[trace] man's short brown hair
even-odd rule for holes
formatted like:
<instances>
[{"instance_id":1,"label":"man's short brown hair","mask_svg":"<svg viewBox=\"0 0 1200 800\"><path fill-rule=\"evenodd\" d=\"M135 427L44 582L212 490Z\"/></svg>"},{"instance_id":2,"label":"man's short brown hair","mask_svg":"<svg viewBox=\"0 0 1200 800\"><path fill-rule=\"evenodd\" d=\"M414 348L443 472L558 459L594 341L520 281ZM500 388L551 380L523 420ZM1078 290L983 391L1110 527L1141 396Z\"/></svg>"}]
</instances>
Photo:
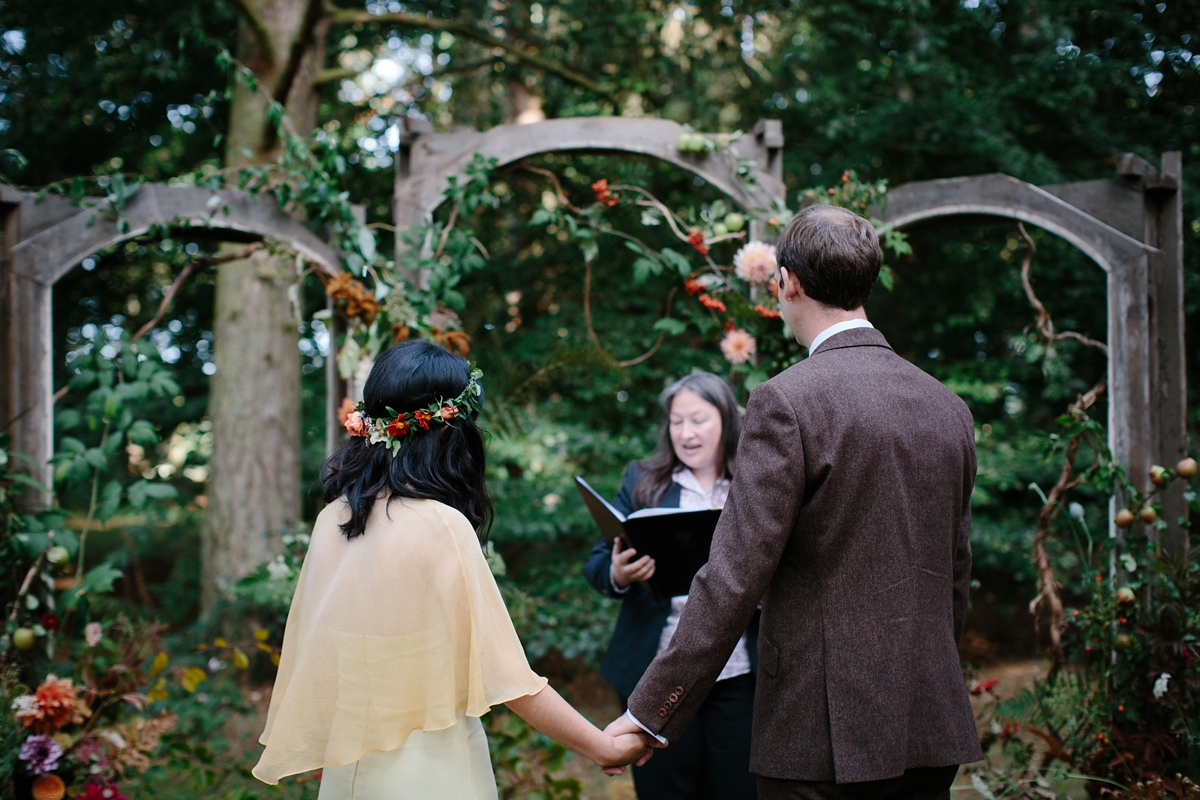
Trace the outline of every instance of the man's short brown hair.
<instances>
[{"instance_id":1,"label":"man's short brown hair","mask_svg":"<svg viewBox=\"0 0 1200 800\"><path fill-rule=\"evenodd\" d=\"M844 208L833 206L816 205L799 212L788 223L777 244L777 259L780 266L788 271L797 279L807 295L824 304L851 311L865 304L878 277L882 262L882 253L876 232L868 220Z\"/></svg>"}]
</instances>

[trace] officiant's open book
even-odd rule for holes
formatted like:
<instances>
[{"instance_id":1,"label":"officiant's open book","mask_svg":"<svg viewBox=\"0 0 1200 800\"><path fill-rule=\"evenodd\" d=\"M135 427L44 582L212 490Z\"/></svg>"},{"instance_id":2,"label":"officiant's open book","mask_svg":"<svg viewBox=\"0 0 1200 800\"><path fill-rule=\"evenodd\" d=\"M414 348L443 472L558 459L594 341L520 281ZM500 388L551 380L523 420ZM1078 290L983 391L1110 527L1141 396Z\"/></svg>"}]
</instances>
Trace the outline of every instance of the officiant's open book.
<instances>
[{"instance_id":1,"label":"officiant's open book","mask_svg":"<svg viewBox=\"0 0 1200 800\"><path fill-rule=\"evenodd\" d=\"M648 581L651 591L659 598L686 595L695 574L707 562L712 538L721 510L717 509L683 510L676 508L646 508L624 515L601 496L582 478L576 477L577 486L603 537L610 543L619 536L626 547L632 546L640 556L649 555L656 561L655 573Z\"/></svg>"}]
</instances>

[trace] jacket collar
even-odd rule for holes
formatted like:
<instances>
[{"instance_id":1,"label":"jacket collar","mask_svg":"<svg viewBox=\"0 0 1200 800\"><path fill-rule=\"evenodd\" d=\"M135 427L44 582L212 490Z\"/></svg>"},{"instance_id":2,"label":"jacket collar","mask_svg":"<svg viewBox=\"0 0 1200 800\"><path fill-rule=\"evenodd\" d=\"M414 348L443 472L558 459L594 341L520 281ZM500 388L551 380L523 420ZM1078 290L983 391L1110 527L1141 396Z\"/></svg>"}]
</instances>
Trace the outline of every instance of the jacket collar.
<instances>
[{"instance_id":1,"label":"jacket collar","mask_svg":"<svg viewBox=\"0 0 1200 800\"><path fill-rule=\"evenodd\" d=\"M856 328L837 333L825 340L810 356L838 349L854 347L881 347L891 350L893 349L882 334L875 328Z\"/></svg>"}]
</instances>

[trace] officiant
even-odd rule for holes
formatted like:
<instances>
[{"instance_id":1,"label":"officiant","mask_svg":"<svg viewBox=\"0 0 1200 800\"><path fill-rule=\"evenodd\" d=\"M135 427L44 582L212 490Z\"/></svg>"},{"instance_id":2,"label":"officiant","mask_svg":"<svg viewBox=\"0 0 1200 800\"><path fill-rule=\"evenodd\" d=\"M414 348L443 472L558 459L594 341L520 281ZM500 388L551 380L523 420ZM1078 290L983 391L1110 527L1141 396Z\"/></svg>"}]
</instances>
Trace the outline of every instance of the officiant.
<instances>
[{"instance_id":1,"label":"officiant","mask_svg":"<svg viewBox=\"0 0 1200 800\"><path fill-rule=\"evenodd\" d=\"M724 507L734 471L742 418L734 395L726 380L707 372L695 372L668 386L660 396L663 413L658 449L650 458L629 464L613 505L624 514L648 507L703 509ZM684 734L643 765L632 770L639 800L753 800L756 796L755 779L749 770L751 724L757 657L758 614L735 647L713 690ZM584 567L587 580L599 593L623 600L616 627L601 666L601 674L620 696L622 707L655 656L668 646L688 597L655 598L643 582L655 574L655 560L639 554L618 536L611 544L600 538Z\"/></svg>"}]
</instances>

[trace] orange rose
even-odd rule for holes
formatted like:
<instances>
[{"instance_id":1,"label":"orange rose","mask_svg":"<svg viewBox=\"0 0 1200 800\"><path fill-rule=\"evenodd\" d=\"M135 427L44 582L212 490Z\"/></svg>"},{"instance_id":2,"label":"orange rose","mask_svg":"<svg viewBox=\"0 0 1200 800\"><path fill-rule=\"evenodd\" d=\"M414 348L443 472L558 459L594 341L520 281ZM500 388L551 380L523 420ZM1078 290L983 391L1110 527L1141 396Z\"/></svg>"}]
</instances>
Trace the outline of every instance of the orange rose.
<instances>
[{"instance_id":1,"label":"orange rose","mask_svg":"<svg viewBox=\"0 0 1200 800\"><path fill-rule=\"evenodd\" d=\"M343 423L346 430L351 436L360 437L366 437L368 433L368 427L364 418L360 411L352 411Z\"/></svg>"}]
</instances>

